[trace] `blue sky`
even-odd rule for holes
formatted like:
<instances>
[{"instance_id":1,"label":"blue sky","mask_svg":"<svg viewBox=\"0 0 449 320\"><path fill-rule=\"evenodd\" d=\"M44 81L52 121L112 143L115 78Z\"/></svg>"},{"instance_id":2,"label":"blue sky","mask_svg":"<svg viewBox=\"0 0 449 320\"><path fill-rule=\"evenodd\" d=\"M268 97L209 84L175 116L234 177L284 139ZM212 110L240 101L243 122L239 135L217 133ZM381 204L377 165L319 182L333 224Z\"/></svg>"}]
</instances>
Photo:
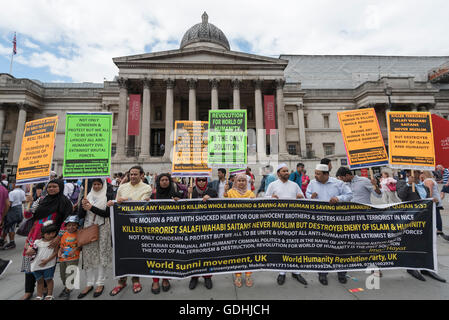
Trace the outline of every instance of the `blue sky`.
<instances>
[{"instance_id":1,"label":"blue sky","mask_svg":"<svg viewBox=\"0 0 449 320\"><path fill-rule=\"evenodd\" d=\"M9 73L13 34L17 32L17 53L14 57L13 72L14 77L36 79L43 82L101 82L105 79L112 80L118 71L112 61L114 57L175 49L179 48L180 40L187 29L200 22L202 13L207 10L209 20L223 31L230 42L231 50L277 57L281 54L310 54L331 55L335 54L364 55L412 55L449 56L448 18L449 1L383 0L331 0L297 1L289 0L278 2L259 0L204 1L200 0L163 2L150 0L111 1L95 0L60 1L56 0L0 0L0 73Z\"/></svg>"}]
</instances>

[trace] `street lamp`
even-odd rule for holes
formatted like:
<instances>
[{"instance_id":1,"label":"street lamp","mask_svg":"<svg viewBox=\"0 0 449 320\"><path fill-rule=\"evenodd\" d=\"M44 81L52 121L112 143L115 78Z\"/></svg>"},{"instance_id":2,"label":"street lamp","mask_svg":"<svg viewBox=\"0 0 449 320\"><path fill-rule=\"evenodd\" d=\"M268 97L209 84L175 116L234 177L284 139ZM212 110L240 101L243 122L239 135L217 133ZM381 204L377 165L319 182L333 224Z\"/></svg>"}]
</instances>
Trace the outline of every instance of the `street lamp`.
<instances>
[{"instance_id":1,"label":"street lamp","mask_svg":"<svg viewBox=\"0 0 449 320\"><path fill-rule=\"evenodd\" d=\"M9 146L5 145L2 145L0 149L0 155L2 160L1 165L1 173L4 173L5 164L6 162L6 158L8 157L10 149L9 150Z\"/></svg>"},{"instance_id":2,"label":"street lamp","mask_svg":"<svg viewBox=\"0 0 449 320\"><path fill-rule=\"evenodd\" d=\"M385 94L388 98L388 104L390 111L392 108L391 100L392 92L392 88L388 86L384 89Z\"/></svg>"}]
</instances>

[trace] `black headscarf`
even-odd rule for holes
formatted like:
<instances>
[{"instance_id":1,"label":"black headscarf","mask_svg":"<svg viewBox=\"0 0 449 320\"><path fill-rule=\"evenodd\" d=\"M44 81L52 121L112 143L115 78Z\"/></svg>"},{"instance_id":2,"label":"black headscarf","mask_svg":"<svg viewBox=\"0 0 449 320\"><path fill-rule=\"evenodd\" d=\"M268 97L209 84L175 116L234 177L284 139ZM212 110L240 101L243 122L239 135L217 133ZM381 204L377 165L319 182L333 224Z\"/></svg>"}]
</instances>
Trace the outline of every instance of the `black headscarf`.
<instances>
[{"instance_id":1,"label":"black headscarf","mask_svg":"<svg viewBox=\"0 0 449 320\"><path fill-rule=\"evenodd\" d=\"M182 195L175 190L171 177L171 175L167 173L163 173L163 174L158 175L156 182L156 193L155 198L158 199L172 199L173 197L177 197L182 198ZM162 188L160 185L160 181L162 177L167 177L169 180L169 186L166 188Z\"/></svg>"},{"instance_id":2,"label":"black headscarf","mask_svg":"<svg viewBox=\"0 0 449 320\"><path fill-rule=\"evenodd\" d=\"M59 187L59 193L52 195L47 194L45 198L41 200L33 216L33 220L38 220L47 217L51 214L56 212L57 214L55 223L57 226L61 226L63 222L68 215L72 214L73 210L73 206L70 200L63 194L64 190L64 181L60 179L54 179L47 184L57 184Z\"/></svg>"}]
</instances>

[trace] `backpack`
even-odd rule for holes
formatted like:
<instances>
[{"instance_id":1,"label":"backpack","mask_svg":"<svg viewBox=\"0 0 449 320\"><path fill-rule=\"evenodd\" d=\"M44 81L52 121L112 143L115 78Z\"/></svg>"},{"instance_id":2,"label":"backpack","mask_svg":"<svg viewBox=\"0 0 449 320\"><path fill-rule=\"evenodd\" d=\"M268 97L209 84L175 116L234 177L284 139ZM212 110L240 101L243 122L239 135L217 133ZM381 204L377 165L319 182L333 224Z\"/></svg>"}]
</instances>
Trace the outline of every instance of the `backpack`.
<instances>
[{"instance_id":1,"label":"backpack","mask_svg":"<svg viewBox=\"0 0 449 320\"><path fill-rule=\"evenodd\" d=\"M74 185L74 189L70 197L70 202L71 200L72 204L77 204L79 197L80 192L80 188L78 184L72 184Z\"/></svg>"}]
</instances>

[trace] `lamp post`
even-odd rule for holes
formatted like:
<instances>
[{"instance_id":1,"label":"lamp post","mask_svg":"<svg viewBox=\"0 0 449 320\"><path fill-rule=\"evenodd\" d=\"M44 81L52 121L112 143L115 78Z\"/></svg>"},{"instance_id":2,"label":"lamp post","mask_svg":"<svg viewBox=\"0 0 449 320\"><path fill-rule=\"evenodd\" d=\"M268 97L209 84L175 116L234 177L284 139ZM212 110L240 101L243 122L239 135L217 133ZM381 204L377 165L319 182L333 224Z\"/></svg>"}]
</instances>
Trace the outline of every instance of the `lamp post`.
<instances>
[{"instance_id":1,"label":"lamp post","mask_svg":"<svg viewBox=\"0 0 449 320\"><path fill-rule=\"evenodd\" d=\"M9 148L7 145L2 145L0 149L1 163L1 173L4 173L5 166L6 160L7 156L8 157L10 149Z\"/></svg>"},{"instance_id":2,"label":"lamp post","mask_svg":"<svg viewBox=\"0 0 449 320\"><path fill-rule=\"evenodd\" d=\"M384 90L385 94L388 98L388 106L391 112L392 106L391 100L392 92L392 88L388 86Z\"/></svg>"}]
</instances>

